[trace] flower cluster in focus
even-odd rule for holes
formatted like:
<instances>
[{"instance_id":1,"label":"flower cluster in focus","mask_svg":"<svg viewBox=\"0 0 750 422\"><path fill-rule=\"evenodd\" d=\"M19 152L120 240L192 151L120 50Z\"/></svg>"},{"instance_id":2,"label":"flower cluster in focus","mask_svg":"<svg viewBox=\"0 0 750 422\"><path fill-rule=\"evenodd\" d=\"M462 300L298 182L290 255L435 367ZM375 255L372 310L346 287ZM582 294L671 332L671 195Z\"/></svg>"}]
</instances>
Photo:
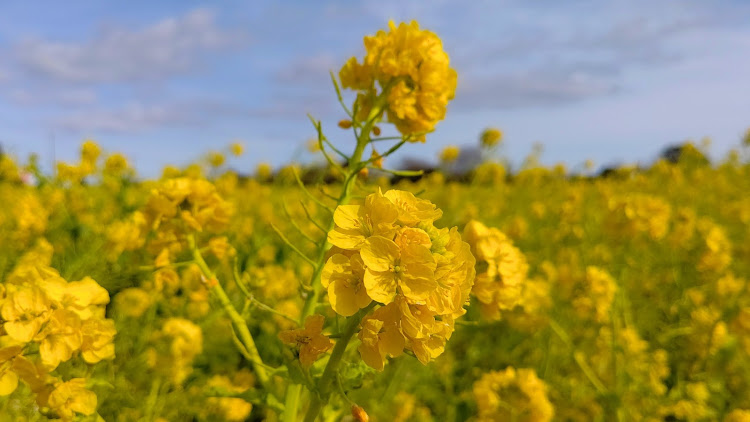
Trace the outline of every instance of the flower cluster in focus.
<instances>
[{"instance_id":1,"label":"flower cluster in focus","mask_svg":"<svg viewBox=\"0 0 750 422\"><path fill-rule=\"evenodd\" d=\"M404 191L391 190L384 193L378 192L367 196L363 205L341 205L334 211L335 226L327 238L334 247L322 273L322 285L327 288L330 302L334 310L341 315L350 316L373 301L385 305L364 318L359 336L361 343L359 350L365 362L373 368L382 369L387 355L398 356L404 349L411 350L423 364L440 355L452 333L454 319L462 315L475 277L475 259L457 229L437 229L433 224L443 213L433 204Z\"/></svg>"}]
</instances>

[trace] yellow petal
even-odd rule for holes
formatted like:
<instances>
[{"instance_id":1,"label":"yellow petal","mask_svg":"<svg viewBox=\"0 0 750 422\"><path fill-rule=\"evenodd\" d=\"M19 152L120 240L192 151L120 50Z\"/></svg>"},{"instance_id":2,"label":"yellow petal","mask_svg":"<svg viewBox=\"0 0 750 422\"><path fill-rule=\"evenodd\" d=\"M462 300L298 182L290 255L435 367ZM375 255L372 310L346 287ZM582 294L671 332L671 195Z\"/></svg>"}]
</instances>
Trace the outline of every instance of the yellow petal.
<instances>
[{"instance_id":1,"label":"yellow petal","mask_svg":"<svg viewBox=\"0 0 750 422\"><path fill-rule=\"evenodd\" d=\"M378 302L385 304L387 304L391 302L396 293L397 285L397 280L394 273L388 272L375 272L368 269L365 274L364 283L369 297Z\"/></svg>"},{"instance_id":2,"label":"yellow petal","mask_svg":"<svg viewBox=\"0 0 750 422\"><path fill-rule=\"evenodd\" d=\"M0 396L6 396L12 393L17 388L18 382L18 376L8 368L4 371L0 373Z\"/></svg>"},{"instance_id":3,"label":"yellow petal","mask_svg":"<svg viewBox=\"0 0 750 422\"><path fill-rule=\"evenodd\" d=\"M336 208L333 216L335 225L346 230L358 230L362 227L359 220L360 206L358 205L341 205Z\"/></svg>"},{"instance_id":4,"label":"yellow petal","mask_svg":"<svg viewBox=\"0 0 750 422\"><path fill-rule=\"evenodd\" d=\"M393 241L380 236L372 236L366 240L360 252L363 261L369 270L381 272L389 270L401 256L399 248Z\"/></svg>"},{"instance_id":5,"label":"yellow petal","mask_svg":"<svg viewBox=\"0 0 750 422\"><path fill-rule=\"evenodd\" d=\"M428 265L416 264L407 264L401 276L399 285L405 297L415 300L422 300L428 297L438 286L432 270Z\"/></svg>"},{"instance_id":6,"label":"yellow petal","mask_svg":"<svg viewBox=\"0 0 750 422\"><path fill-rule=\"evenodd\" d=\"M343 316L350 316L356 313L360 308L357 298L357 293L352 287L347 286L345 282L335 282L328 287L328 295L331 306L335 312ZM364 287L361 291L365 291Z\"/></svg>"}]
</instances>

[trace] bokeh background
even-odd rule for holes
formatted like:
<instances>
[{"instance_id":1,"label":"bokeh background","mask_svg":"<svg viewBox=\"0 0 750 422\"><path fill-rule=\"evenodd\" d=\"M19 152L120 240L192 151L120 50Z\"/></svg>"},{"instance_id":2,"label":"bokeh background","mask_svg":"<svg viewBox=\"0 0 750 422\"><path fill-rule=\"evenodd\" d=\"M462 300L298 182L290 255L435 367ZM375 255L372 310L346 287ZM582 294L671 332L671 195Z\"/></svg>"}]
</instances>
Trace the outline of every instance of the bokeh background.
<instances>
[{"instance_id":1,"label":"bokeh background","mask_svg":"<svg viewBox=\"0 0 750 422\"><path fill-rule=\"evenodd\" d=\"M183 164L239 139L248 153L230 164L239 171L251 172L260 161L279 166L292 160L310 160L303 145L314 134L305 113L321 119L335 143L351 142L349 134L334 128L342 115L330 84L329 70L337 71L348 57L363 55L362 36L386 27L388 21L415 19L441 36L460 77L456 99L426 146L410 145L393 162L412 156L434 162L445 145L475 145L481 129L491 125L503 129L506 155L517 162L530 152L534 141L544 144L543 163L565 162L571 168L591 158L599 166L651 161L668 145L711 137L710 155L718 159L737 143L750 123L750 2L739 0L512 1L432 2L384 1L274 2L222 1L208 5L193 1L159 1L102 2L92 1L0 2L0 143L5 151L22 158L31 152L39 153L42 165L50 170L53 160L73 160L83 139L94 138L105 150L125 152L143 177L156 176L164 164Z\"/></svg>"}]
</instances>

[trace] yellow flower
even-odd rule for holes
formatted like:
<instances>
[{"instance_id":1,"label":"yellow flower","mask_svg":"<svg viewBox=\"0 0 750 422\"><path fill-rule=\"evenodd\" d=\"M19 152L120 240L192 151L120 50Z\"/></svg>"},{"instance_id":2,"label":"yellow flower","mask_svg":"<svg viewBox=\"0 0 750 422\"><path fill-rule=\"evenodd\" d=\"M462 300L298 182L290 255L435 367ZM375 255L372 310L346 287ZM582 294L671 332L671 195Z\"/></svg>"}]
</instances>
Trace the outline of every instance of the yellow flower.
<instances>
[{"instance_id":1,"label":"yellow flower","mask_svg":"<svg viewBox=\"0 0 750 422\"><path fill-rule=\"evenodd\" d=\"M386 304L390 303L395 295L398 287L405 297L415 300L423 300L438 286L433 276L437 265L429 248L418 244L411 244L402 251L395 242L379 235L368 238L361 250L362 259L367 268L365 273L364 280L368 295L374 300Z\"/></svg>"},{"instance_id":2,"label":"yellow flower","mask_svg":"<svg viewBox=\"0 0 750 422\"><path fill-rule=\"evenodd\" d=\"M489 372L474 384L473 391L479 412L479 421L494 422L508 421L512 420L520 422L544 422L551 421L554 416L554 408L547 397L547 388L543 381L538 378L532 369L516 369L509 367L502 371Z\"/></svg>"},{"instance_id":3,"label":"yellow flower","mask_svg":"<svg viewBox=\"0 0 750 422\"><path fill-rule=\"evenodd\" d=\"M383 164L384 158L373 148L370 159L373 160L372 165L372 166L376 168L381 169L383 168Z\"/></svg>"},{"instance_id":4,"label":"yellow flower","mask_svg":"<svg viewBox=\"0 0 750 422\"><path fill-rule=\"evenodd\" d=\"M18 375L13 370L12 365L15 357L21 354L23 347L21 346L10 346L8 347L0 348L0 397L9 395L17 388L18 382Z\"/></svg>"},{"instance_id":5,"label":"yellow flower","mask_svg":"<svg viewBox=\"0 0 750 422\"><path fill-rule=\"evenodd\" d=\"M149 366L168 376L171 382L175 384L181 384L192 371L192 364L196 356L203 352L203 337L201 328L187 319L179 318L170 318L165 321L161 330L154 335L153 342L156 347L147 352Z\"/></svg>"},{"instance_id":6,"label":"yellow flower","mask_svg":"<svg viewBox=\"0 0 750 422\"><path fill-rule=\"evenodd\" d=\"M208 161L211 166L215 168L221 167L225 162L225 160L226 160L224 155L218 152L211 152L208 156Z\"/></svg>"},{"instance_id":7,"label":"yellow flower","mask_svg":"<svg viewBox=\"0 0 750 422\"><path fill-rule=\"evenodd\" d=\"M412 350L421 363L426 364L432 359L436 358L444 352L447 341L449 340L454 330L453 320L448 316L444 316L442 321L436 321L430 328L424 337L408 338L409 342L407 347Z\"/></svg>"},{"instance_id":8,"label":"yellow flower","mask_svg":"<svg viewBox=\"0 0 750 422\"><path fill-rule=\"evenodd\" d=\"M99 146L95 141L91 140L86 140L81 147L81 157L82 161L93 163L97 160L101 153L101 150Z\"/></svg>"},{"instance_id":9,"label":"yellow flower","mask_svg":"<svg viewBox=\"0 0 750 422\"><path fill-rule=\"evenodd\" d=\"M44 337L41 342L39 350L42 363L52 371L62 362L69 360L74 352L80 349L82 341L81 328L81 319L74 313L64 309L58 309L53 312L48 323L40 335Z\"/></svg>"},{"instance_id":10,"label":"yellow flower","mask_svg":"<svg viewBox=\"0 0 750 422\"><path fill-rule=\"evenodd\" d=\"M138 288L128 288L119 292L114 298L115 305L116 309L124 315L129 317L136 318L140 317L151 305L152 301L151 296L145 290Z\"/></svg>"},{"instance_id":11,"label":"yellow flower","mask_svg":"<svg viewBox=\"0 0 750 422\"><path fill-rule=\"evenodd\" d=\"M211 253L220 260L222 260L227 257L231 257L235 255L235 249L230 245L226 236L221 236L219 237L210 238L208 246Z\"/></svg>"},{"instance_id":12,"label":"yellow flower","mask_svg":"<svg viewBox=\"0 0 750 422\"><path fill-rule=\"evenodd\" d=\"M154 262L154 266L157 268L169 267L170 263L170 253L169 248L163 248L159 254L157 256Z\"/></svg>"},{"instance_id":13,"label":"yellow flower","mask_svg":"<svg viewBox=\"0 0 750 422\"><path fill-rule=\"evenodd\" d=\"M237 142L230 144L230 151L234 156L238 157L242 155L244 151L244 147L241 143Z\"/></svg>"},{"instance_id":14,"label":"yellow flower","mask_svg":"<svg viewBox=\"0 0 750 422\"><path fill-rule=\"evenodd\" d=\"M510 310L521 302L522 289L528 272L528 265L524 256L503 233L495 228L488 228L480 222L473 220L468 223L464 231L464 236L471 247L473 253L481 264L484 271L478 272L472 291L480 303L483 316L489 319L500 319L500 310Z\"/></svg>"},{"instance_id":15,"label":"yellow flower","mask_svg":"<svg viewBox=\"0 0 750 422\"><path fill-rule=\"evenodd\" d=\"M469 244L463 241L458 230L454 226L448 233L448 241L445 246L445 254L435 254L437 265L435 272L435 279L438 287L428 296L426 303L431 310L442 315L450 315L455 319L466 312L463 306L468 302L472 288L475 282L476 272L475 268L476 260L472 254Z\"/></svg>"},{"instance_id":16,"label":"yellow flower","mask_svg":"<svg viewBox=\"0 0 750 422\"><path fill-rule=\"evenodd\" d=\"M208 415L222 415L225 421L240 422L247 420L252 410L252 404L240 398L232 397L212 397L208 399L209 406ZM241 385L236 385L236 377L234 382L225 376L218 375L212 377L208 382L209 387L217 388L226 392L235 394L245 392L250 388L251 384Z\"/></svg>"},{"instance_id":17,"label":"yellow flower","mask_svg":"<svg viewBox=\"0 0 750 422\"><path fill-rule=\"evenodd\" d=\"M370 89L374 83L374 79L372 73L373 67L365 65L360 65L356 57L351 57L342 68L339 73L339 75L343 87L360 91Z\"/></svg>"},{"instance_id":18,"label":"yellow flower","mask_svg":"<svg viewBox=\"0 0 750 422\"><path fill-rule=\"evenodd\" d=\"M104 168L104 172L109 175L118 176L123 175L128 168L128 162L126 157L122 154L116 153L108 156L105 162Z\"/></svg>"},{"instance_id":19,"label":"yellow flower","mask_svg":"<svg viewBox=\"0 0 750 422\"><path fill-rule=\"evenodd\" d=\"M424 365L444 352L446 342L453 333L453 320L465 313L464 306L468 301L476 273L475 262L470 246L463 241L457 229L437 229L432 222L442 216L442 211L429 201L416 198L412 193L390 189L384 194L378 192L365 197L365 206L338 206L339 220L328 236L336 246L348 246L350 250L337 249L325 265L322 276L322 284L328 287L333 309L341 314L351 315L367 305L371 299L386 305L364 319L360 336L361 343L360 352L368 366L382 370L387 355L395 356L403 352L404 347L412 351ZM365 291L368 298L355 296ZM379 214L388 218L376 218Z\"/></svg>"},{"instance_id":20,"label":"yellow flower","mask_svg":"<svg viewBox=\"0 0 750 422\"><path fill-rule=\"evenodd\" d=\"M90 364L96 363L102 360L107 360L115 358L115 349L113 341L116 331L114 321L109 319L91 319L84 322L81 328L82 333L81 354L84 360Z\"/></svg>"},{"instance_id":21,"label":"yellow flower","mask_svg":"<svg viewBox=\"0 0 750 422\"><path fill-rule=\"evenodd\" d=\"M445 163L450 163L455 161L459 158L460 150L457 146L447 146L441 150L440 155L440 160Z\"/></svg>"},{"instance_id":22,"label":"yellow flower","mask_svg":"<svg viewBox=\"0 0 750 422\"><path fill-rule=\"evenodd\" d=\"M32 392L37 395L36 399L38 406L47 407L47 401L50 391L50 384L51 379L46 368L40 363L35 363L23 356L19 355L13 359L12 368L16 375L27 384Z\"/></svg>"},{"instance_id":23,"label":"yellow flower","mask_svg":"<svg viewBox=\"0 0 750 422\"><path fill-rule=\"evenodd\" d=\"M484 130L480 136L480 143L482 147L489 148L493 147L501 141L503 136L502 132L498 129L494 128L489 128Z\"/></svg>"},{"instance_id":24,"label":"yellow flower","mask_svg":"<svg viewBox=\"0 0 750 422\"><path fill-rule=\"evenodd\" d=\"M270 179L272 175L272 169L270 164L266 163L259 163L256 169L256 176L261 180L265 180L263 181Z\"/></svg>"},{"instance_id":25,"label":"yellow flower","mask_svg":"<svg viewBox=\"0 0 750 422\"><path fill-rule=\"evenodd\" d=\"M335 224L334 229L328 233L328 241L339 248L352 250L360 248L367 238L377 235L392 238L396 230L394 224L398 215L398 210L391 201L379 192L366 197L364 205L341 205L336 208L333 216Z\"/></svg>"},{"instance_id":26,"label":"yellow flower","mask_svg":"<svg viewBox=\"0 0 750 422\"><path fill-rule=\"evenodd\" d=\"M366 364L375 369L381 371L383 370L386 356L396 357L402 354L406 344L406 340L399 327L400 319L400 315L398 307L395 302L383 307L379 308L369 315L364 318L362 322L362 327L358 335L361 342L358 349L363 360Z\"/></svg>"},{"instance_id":27,"label":"yellow flower","mask_svg":"<svg viewBox=\"0 0 750 422\"><path fill-rule=\"evenodd\" d=\"M396 190L389 190L383 195L395 205L398 211L398 217L397 221L401 224L409 226L413 226L420 223L429 224L442 217L442 211L434 204L427 200L416 198L411 192Z\"/></svg>"},{"instance_id":28,"label":"yellow flower","mask_svg":"<svg viewBox=\"0 0 750 422\"><path fill-rule=\"evenodd\" d=\"M750 422L750 410L742 409L735 409L728 414L724 417L723 422ZM750 134L749 132L748 138L750 138Z\"/></svg>"},{"instance_id":29,"label":"yellow flower","mask_svg":"<svg viewBox=\"0 0 750 422\"><path fill-rule=\"evenodd\" d=\"M332 308L339 314L345 316L350 316L356 313L360 309L364 308L371 302L364 285L364 264L359 254L355 253L348 257L342 254L335 254L329 258L322 271L321 280L323 287L328 289L328 295Z\"/></svg>"},{"instance_id":30,"label":"yellow flower","mask_svg":"<svg viewBox=\"0 0 750 422\"><path fill-rule=\"evenodd\" d=\"M49 301L44 293L38 287L24 287L11 294L3 303L0 313L4 321L3 328L10 337L15 340L24 343L29 342L39 331L44 323L48 320L51 310Z\"/></svg>"},{"instance_id":31,"label":"yellow flower","mask_svg":"<svg viewBox=\"0 0 750 422\"><path fill-rule=\"evenodd\" d=\"M585 281L581 287L582 291L580 297L576 297L573 301L573 306L581 318L591 318L598 322L603 323L609 321L609 311L617 289L617 285L613 278L605 270L592 266L586 267L586 276Z\"/></svg>"},{"instance_id":32,"label":"yellow flower","mask_svg":"<svg viewBox=\"0 0 750 422\"><path fill-rule=\"evenodd\" d=\"M47 293L50 297L50 299L58 303L66 309L71 311L78 315L80 319L85 320L94 317L104 317L105 305L109 303L109 293L94 280L86 276L83 280L62 284L57 284L60 290L47 288ZM46 287L51 287L51 284L47 284ZM59 280L64 281L61 277Z\"/></svg>"},{"instance_id":33,"label":"yellow flower","mask_svg":"<svg viewBox=\"0 0 750 422\"><path fill-rule=\"evenodd\" d=\"M305 319L304 329L289 330L280 332L278 337L285 343L299 347L299 359L303 367L308 368L317 360L319 355L327 351L333 346L333 342L326 336L321 333L325 321L325 317L321 315L311 315Z\"/></svg>"},{"instance_id":34,"label":"yellow flower","mask_svg":"<svg viewBox=\"0 0 750 422\"><path fill-rule=\"evenodd\" d=\"M386 113L389 121L395 124L398 130L413 142L420 141L424 142L424 134L433 130L438 121L444 118L448 102L454 97L457 78L455 70L451 68L448 56L443 49L441 39L432 32L420 29L418 23L413 20L410 24L402 23L397 26L391 21L389 25L390 32L380 31L374 36L365 37L364 42L367 52L361 65L356 58L349 59L339 73L342 86L359 92L355 106L360 112L357 117L363 121L371 111L374 95L384 96L387 102ZM375 91L376 81L383 92L379 93Z\"/></svg>"},{"instance_id":35,"label":"yellow flower","mask_svg":"<svg viewBox=\"0 0 750 422\"><path fill-rule=\"evenodd\" d=\"M86 380L83 378L74 378L69 381L61 383L53 390L48 399L49 405L62 419L68 421L73 420L75 414L90 415L95 414L97 403L97 399L96 394L86 388Z\"/></svg>"}]
</instances>

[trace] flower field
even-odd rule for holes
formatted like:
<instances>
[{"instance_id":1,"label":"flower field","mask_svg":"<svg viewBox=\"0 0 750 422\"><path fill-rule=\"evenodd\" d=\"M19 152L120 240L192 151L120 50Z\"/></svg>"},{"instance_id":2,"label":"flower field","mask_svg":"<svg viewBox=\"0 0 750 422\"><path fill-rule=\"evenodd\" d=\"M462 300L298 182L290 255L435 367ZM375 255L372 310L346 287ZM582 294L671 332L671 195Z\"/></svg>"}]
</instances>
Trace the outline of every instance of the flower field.
<instances>
[{"instance_id":1,"label":"flower field","mask_svg":"<svg viewBox=\"0 0 750 422\"><path fill-rule=\"evenodd\" d=\"M312 119L316 149L326 164L318 169L290 165L274 172L265 164L246 174L231 170L232 156L252 153L236 143L185 168L165 167L160 178L140 179L126 157L86 140L77 162L58 163L53 176L42 173L33 159L0 158L0 275L0 421L467 421L750 421L750 132L724 160L709 162L700 147L686 142L677 156L642 167L622 167L597 175L541 166L531 157L513 172L497 152L503 133L493 128L479 136L483 162L459 177L450 169L461 150L449 147L441 153L442 169L432 172L389 170L389 156L406 143L428 142L455 93L457 77L438 36L412 23L391 26L364 40L365 56L351 59L332 77L344 118L337 125ZM354 139L347 149L331 144L325 131L352 131Z\"/></svg>"}]
</instances>

